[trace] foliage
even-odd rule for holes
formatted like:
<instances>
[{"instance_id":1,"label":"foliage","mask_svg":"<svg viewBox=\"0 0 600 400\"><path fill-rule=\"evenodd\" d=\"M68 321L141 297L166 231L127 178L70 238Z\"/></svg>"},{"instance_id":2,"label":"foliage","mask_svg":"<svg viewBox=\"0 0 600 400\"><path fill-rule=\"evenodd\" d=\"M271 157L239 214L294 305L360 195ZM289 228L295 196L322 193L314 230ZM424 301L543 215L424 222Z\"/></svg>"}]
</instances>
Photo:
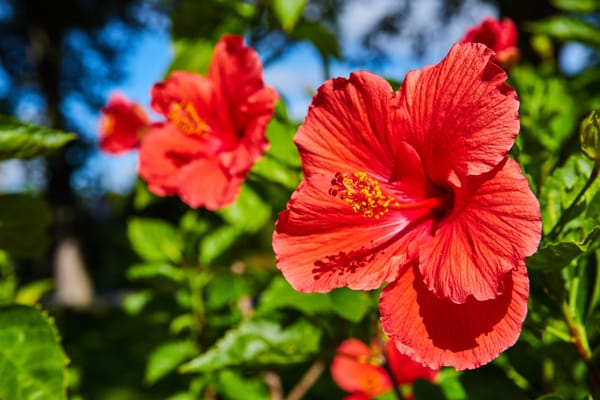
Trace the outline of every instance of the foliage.
<instances>
[{"instance_id":1,"label":"foliage","mask_svg":"<svg viewBox=\"0 0 600 400\"><path fill-rule=\"evenodd\" d=\"M16 305L0 307L0 324L2 328L0 332L0 369L3 373L0 378L0 398L20 400L42 398L55 400L66 399L65 382L66 373L65 369L66 359L59 345L57 333L51 320L38 309L31 307Z\"/></svg>"},{"instance_id":2,"label":"foliage","mask_svg":"<svg viewBox=\"0 0 600 400\"><path fill-rule=\"evenodd\" d=\"M262 399L299 393L309 399L341 398L344 394L336 387L327 371L337 345L348 337L358 337L367 342L378 336L378 291L362 292L343 288L327 293L301 293L293 289L279 273L270 243L276 219L302 178L300 159L292 139L300 123L288 117L285 100L280 100L266 132L271 147L253 167L235 203L216 212L188 208L176 198L151 195L145 183L138 181L131 195L106 195L96 221L89 221L98 244L85 255L98 294L86 309L69 309L47 294L61 283L49 270L58 242L55 221L65 217L60 208L51 208L39 193L0 194L0 399L75 398L80 399ZM554 13L519 27L534 36L538 58L525 58L509 72L509 83L516 88L520 101L521 132L510 155L520 164L541 204L544 236L537 253L526 260L531 281L528 315L519 341L492 363L473 371L442 370L436 383L416 382L412 388L415 399L590 399L600 394L600 185L598 160L589 159L580 149L579 126L588 114L600 108L599 52L600 48L600 1L553 0ZM228 0L202 1L182 0L171 14L174 57L168 70L206 71L215 41L224 33L244 33L268 63L284 53L290 43L306 42L321 56L326 76L331 59L344 57L336 28L327 22L324 3L304 0L260 2ZM41 158L48 161L76 137L71 133L22 122L9 116L0 118L0 160ZM584 70L568 76L561 70L556 57L562 45L574 42L586 45L594 53ZM380 398L396 398L391 391ZM71 361L67 369L65 352Z\"/></svg>"}]
</instances>

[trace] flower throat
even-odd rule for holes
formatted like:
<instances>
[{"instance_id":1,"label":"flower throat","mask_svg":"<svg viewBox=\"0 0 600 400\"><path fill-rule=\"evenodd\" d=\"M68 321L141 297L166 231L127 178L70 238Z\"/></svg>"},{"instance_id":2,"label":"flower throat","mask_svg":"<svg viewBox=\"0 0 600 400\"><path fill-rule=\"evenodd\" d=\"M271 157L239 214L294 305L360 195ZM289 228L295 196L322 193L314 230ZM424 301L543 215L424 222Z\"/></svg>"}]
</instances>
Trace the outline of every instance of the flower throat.
<instances>
[{"instance_id":1,"label":"flower throat","mask_svg":"<svg viewBox=\"0 0 600 400\"><path fill-rule=\"evenodd\" d=\"M449 199L442 197L432 197L416 202L400 203L394 197L383 192L378 181L370 177L365 171L359 171L351 174L336 172L331 182L331 186L328 192L331 196L339 198L351 206L355 213L361 214L365 217L379 219L385 215L391 210L413 210L422 209L441 210L448 209L450 205Z\"/></svg>"}]
</instances>

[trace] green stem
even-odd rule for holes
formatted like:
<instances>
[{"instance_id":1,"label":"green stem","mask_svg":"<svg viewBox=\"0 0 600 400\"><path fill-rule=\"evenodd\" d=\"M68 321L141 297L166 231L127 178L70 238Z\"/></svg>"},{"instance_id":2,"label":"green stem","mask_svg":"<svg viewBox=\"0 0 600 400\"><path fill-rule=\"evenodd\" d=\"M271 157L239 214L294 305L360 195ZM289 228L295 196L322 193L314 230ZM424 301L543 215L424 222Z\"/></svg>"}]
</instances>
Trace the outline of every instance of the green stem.
<instances>
[{"instance_id":1,"label":"green stem","mask_svg":"<svg viewBox=\"0 0 600 400\"><path fill-rule=\"evenodd\" d=\"M591 297L590 295L590 300L588 304L588 308L586 311L586 316L592 312L594 306L599 302L600 298L600 257L597 253L591 256L595 258L595 263L593 263L595 268L595 277Z\"/></svg>"},{"instance_id":2,"label":"green stem","mask_svg":"<svg viewBox=\"0 0 600 400\"><path fill-rule=\"evenodd\" d=\"M570 305L563 303L563 313L571 334L572 342L576 349L580 357L584 362L587 367L592 389L596 396L600 396L600 373L597 367L593 362L592 355L586 333L585 328L582 323L578 321L574 311Z\"/></svg>"},{"instance_id":3,"label":"green stem","mask_svg":"<svg viewBox=\"0 0 600 400\"><path fill-rule=\"evenodd\" d=\"M555 239L568 221L573 208L576 207L580 200L593 183L598 176L599 168L599 164L597 161L594 166L590 176L584 186L573 201L569 206L561 215L558 222L554 226L548 235L549 239Z\"/></svg>"},{"instance_id":4,"label":"green stem","mask_svg":"<svg viewBox=\"0 0 600 400\"><path fill-rule=\"evenodd\" d=\"M208 280L204 272L199 271L196 269L189 269L187 274L187 278L190 292L190 306L193 319L193 333L196 339L200 337L204 324L205 313L203 295L203 289L206 282Z\"/></svg>"},{"instance_id":5,"label":"green stem","mask_svg":"<svg viewBox=\"0 0 600 400\"><path fill-rule=\"evenodd\" d=\"M389 365L389 363L386 356L386 359L384 363L383 362L383 366L386 371L392 382L393 388L395 395L398 400L404 400L404 397L400 389L399 383L397 381Z\"/></svg>"}]
</instances>

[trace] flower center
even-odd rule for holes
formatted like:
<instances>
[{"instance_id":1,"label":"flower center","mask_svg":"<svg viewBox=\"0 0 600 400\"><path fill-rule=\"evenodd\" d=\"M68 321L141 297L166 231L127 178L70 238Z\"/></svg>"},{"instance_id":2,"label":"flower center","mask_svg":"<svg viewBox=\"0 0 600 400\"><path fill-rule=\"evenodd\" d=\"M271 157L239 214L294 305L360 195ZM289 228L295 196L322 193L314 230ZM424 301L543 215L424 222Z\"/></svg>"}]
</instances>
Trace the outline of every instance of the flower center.
<instances>
[{"instance_id":1,"label":"flower center","mask_svg":"<svg viewBox=\"0 0 600 400\"><path fill-rule=\"evenodd\" d=\"M113 134L115 130L115 118L111 115L105 115L101 120L101 130L104 134L105 136L109 136Z\"/></svg>"},{"instance_id":2,"label":"flower center","mask_svg":"<svg viewBox=\"0 0 600 400\"><path fill-rule=\"evenodd\" d=\"M336 172L331 182L331 186L328 192L332 197L338 197L351 206L355 213L359 213L366 217L378 219L387 214L390 210L443 209L448 207L448 202L445 198L437 197L428 198L421 201L404 203L400 203L392 196L383 192L378 181L370 177L365 171L360 171L350 174Z\"/></svg>"},{"instance_id":3,"label":"flower center","mask_svg":"<svg viewBox=\"0 0 600 400\"><path fill-rule=\"evenodd\" d=\"M192 104L185 102L175 102L170 105L167 117L178 129L187 134L192 135L197 135L203 137L207 136L210 132L210 126L200 118L196 110Z\"/></svg>"}]
</instances>

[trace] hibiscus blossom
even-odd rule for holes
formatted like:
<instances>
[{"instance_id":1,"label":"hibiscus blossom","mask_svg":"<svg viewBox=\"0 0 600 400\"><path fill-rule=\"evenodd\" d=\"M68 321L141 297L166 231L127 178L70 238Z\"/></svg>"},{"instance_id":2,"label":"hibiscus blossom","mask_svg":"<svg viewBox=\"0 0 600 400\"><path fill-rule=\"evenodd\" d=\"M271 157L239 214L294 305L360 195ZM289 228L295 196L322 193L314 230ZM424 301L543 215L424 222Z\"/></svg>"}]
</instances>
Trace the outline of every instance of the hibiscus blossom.
<instances>
[{"instance_id":1,"label":"hibiscus blossom","mask_svg":"<svg viewBox=\"0 0 600 400\"><path fill-rule=\"evenodd\" d=\"M104 152L116 154L131 150L137 148L141 139L149 129L150 121L145 111L140 105L125 98L122 94L115 92L109 98L108 103L101 109L100 128L100 150Z\"/></svg>"},{"instance_id":2,"label":"hibiscus blossom","mask_svg":"<svg viewBox=\"0 0 600 400\"><path fill-rule=\"evenodd\" d=\"M375 289L388 282L382 293L379 304L383 330L392 338L400 352L434 369L447 364L458 369L474 368L488 362L517 341L527 309L528 281L524 260L536 251L541 235L540 207L517 163L506 157L519 131L518 100L515 91L505 83L507 73L490 61L494 52L479 43L455 44L441 63L408 73L397 94L384 79L367 72L352 73L348 79L338 78L327 81L319 89L295 138L301 156L304 178L277 220L273 241L278 268L297 291L324 292L343 286L361 290Z\"/></svg>"},{"instance_id":3,"label":"hibiscus blossom","mask_svg":"<svg viewBox=\"0 0 600 400\"><path fill-rule=\"evenodd\" d=\"M488 17L483 20L480 24L470 28L461 40L461 42L470 42L481 43L489 47L496 53L492 60L500 65L505 69L509 69L519 61L520 57L520 51L518 47L518 32L515 23L509 18L505 18L501 21Z\"/></svg>"},{"instance_id":4,"label":"hibiscus blossom","mask_svg":"<svg viewBox=\"0 0 600 400\"><path fill-rule=\"evenodd\" d=\"M394 384L387 370L383 367L383 363L387 362L388 366L394 377L395 383L402 385L411 384L418 379L425 379L432 382L436 379L437 371L423 366L406 356L399 353L396 347L391 341L387 341L383 350L380 342L376 341L369 347L360 340L352 338L342 342L338 347L330 368L332 377L338 386L345 391L350 393L344 400L357 400L361 399L368 400L391 390ZM381 353L385 350L385 360Z\"/></svg>"},{"instance_id":5,"label":"hibiscus blossom","mask_svg":"<svg viewBox=\"0 0 600 400\"><path fill-rule=\"evenodd\" d=\"M226 35L217 43L206 78L193 72L175 71L164 81L153 86L151 93L153 109L167 119L162 123L154 124L141 146L139 172L151 191L158 195L179 195L183 201L192 207L203 206L212 210L226 206L235 199L248 172L256 161L261 158L268 145L265 134L267 124L273 114L274 104L278 96L273 89L264 85L262 77L262 65L256 52L243 44L243 37Z\"/></svg>"}]
</instances>

